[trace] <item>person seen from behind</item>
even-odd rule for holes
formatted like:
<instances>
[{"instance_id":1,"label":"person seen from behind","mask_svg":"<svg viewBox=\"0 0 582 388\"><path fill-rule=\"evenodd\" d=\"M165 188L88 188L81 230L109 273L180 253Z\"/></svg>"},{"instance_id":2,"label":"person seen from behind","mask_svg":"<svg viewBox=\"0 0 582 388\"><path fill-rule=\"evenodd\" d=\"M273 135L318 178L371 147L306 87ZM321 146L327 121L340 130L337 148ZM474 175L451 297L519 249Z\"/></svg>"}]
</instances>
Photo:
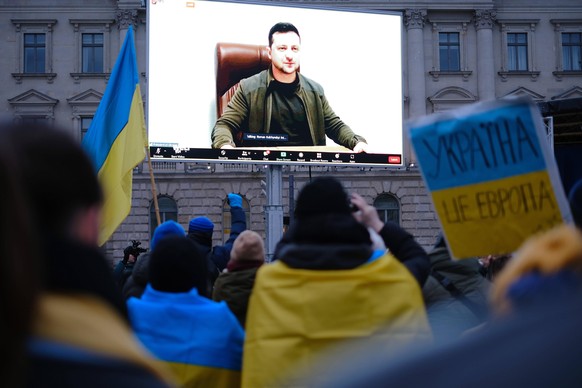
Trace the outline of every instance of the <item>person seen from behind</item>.
<instances>
[{"instance_id":1,"label":"person seen from behind","mask_svg":"<svg viewBox=\"0 0 582 388\"><path fill-rule=\"evenodd\" d=\"M231 257L226 268L219 276L216 281L212 295L212 299L216 301L225 301L244 329L245 325L249 298L254 284L257 271L261 265L265 263L265 251L263 239L258 233L250 230L245 230L236 238L231 251Z\"/></svg>"},{"instance_id":2,"label":"person seen from behind","mask_svg":"<svg viewBox=\"0 0 582 388\"><path fill-rule=\"evenodd\" d=\"M154 247L151 253L149 268L149 282L141 298L130 298L127 302L132 325L140 341L157 357L170 367L181 387L239 387L244 331L235 317L224 302L214 302L201 293L207 286L206 260L199 253L194 243L184 236L170 236L159 241Z\"/></svg>"},{"instance_id":3,"label":"person seen from behind","mask_svg":"<svg viewBox=\"0 0 582 388\"><path fill-rule=\"evenodd\" d=\"M156 227L152 236L150 244L150 250L141 255L139 259L135 264L131 274L123 286L122 291L123 297L126 299L133 296L138 298L142 295L149 280L149 264L151 251L156 246L158 242L165 238L173 236L185 236L186 234L185 230L178 222L171 220L167 220Z\"/></svg>"},{"instance_id":4,"label":"person seen from behind","mask_svg":"<svg viewBox=\"0 0 582 388\"><path fill-rule=\"evenodd\" d=\"M355 193L350 200L357 208L357 213L352 212L349 199L341 183L333 177L319 177L308 183L301 189L297 201L294 221L276 248L276 262L259 267L250 300L246 323L247 335L244 348L243 387L276 386L303 386L307 375L325 379L331 376L317 374L318 360L334 354L341 354L340 347L361 342L375 341L387 350L395 351L411 344L431 342L431 335L419 285L428 275L428 257L411 235L395 224L385 224L379 220L377 211L360 196ZM374 249L368 228L381 235L390 253L383 249ZM272 368L273 359L286 368Z\"/></svg>"},{"instance_id":5,"label":"person seen from behind","mask_svg":"<svg viewBox=\"0 0 582 388\"><path fill-rule=\"evenodd\" d=\"M103 196L94 168L81 146L63 129L40 124L13 124L0 129L0 144L11 149L16 160L14 172L22 185L22 197L26 199L30 214L39 232L39 239L27 243L38 247L40 254L39 266L28 268L31 275L31 290L36 290L34 310L26 350L26 387L75 387L81 385L85 387L125 387L129 386L164 387L171 385L171 379L164 368L160 367L135 338L129 325L126 306L115 283L110 266L97 245ZM34 278L40 272L40 290L35 287Z\"/></svg>"},{"instance_id":6,"label":"person seen from behind","mask_svg":"<svg viewBox=\"0 0 582 388\"><path fill-rule=\"evenodd\" d=\"M213 240L214 224L208 217L202 216L196 217L190 220L188 228L188 238L192 240L196 245L200 255L206 259L208 271L209 293L210 294L218 275L224 270L230 258L230 253L234 242L241 232L247 228L246 221L246 216L242 206L242 199L241 195L234 193L229 193L227 199L230 209L231 219L230 234L228 240L222 245L217 245L213 246Z\"/></svg>"}]
</instances>

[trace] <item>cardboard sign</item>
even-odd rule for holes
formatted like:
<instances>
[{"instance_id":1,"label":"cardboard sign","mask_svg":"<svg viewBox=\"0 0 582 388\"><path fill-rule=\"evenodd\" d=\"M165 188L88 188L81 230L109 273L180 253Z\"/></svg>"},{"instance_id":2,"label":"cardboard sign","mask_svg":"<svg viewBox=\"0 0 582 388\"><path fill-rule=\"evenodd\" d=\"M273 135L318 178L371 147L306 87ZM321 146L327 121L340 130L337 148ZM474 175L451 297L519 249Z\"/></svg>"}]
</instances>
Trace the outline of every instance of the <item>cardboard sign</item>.
<instances>
[{"instance_id":1,"label":"cardboard sign","mask_svg":"<svg viewBox=\"0 0 582 388\"><path fill-rule=\"evenodd\" d=\"M541 116L536 106L528 99L519 98L478 103L453 111L449 111L428 116L407 123L408 133L426 185L429 190L452 256L459 258L514 252L528 236L565 222L571 222L571 214L553 155L550 149Z\"/></svg>"}]
</instances>

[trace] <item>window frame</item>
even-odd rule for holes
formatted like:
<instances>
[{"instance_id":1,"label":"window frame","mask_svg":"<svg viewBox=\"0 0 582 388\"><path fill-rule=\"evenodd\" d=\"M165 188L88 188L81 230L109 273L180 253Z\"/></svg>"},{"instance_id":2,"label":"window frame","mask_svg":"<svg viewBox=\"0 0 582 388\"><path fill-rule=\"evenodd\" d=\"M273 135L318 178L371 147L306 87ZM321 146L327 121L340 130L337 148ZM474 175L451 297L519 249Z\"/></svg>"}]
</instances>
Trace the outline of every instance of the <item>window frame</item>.
<instances>
[{"instance_id":1,"label":"window frame","mask_svg":"<svg viewBox=\"0 0 582 388\"><path fill-rule=\"evenodd\" d=\"M67 101L72 110L73 127L77 130L77 135L79 140L82 140L83 136L82 120L88 118L93 118L100 102L104 94L93 89L89 89L67 99Z\"/></svg>"},{"instance_id":2,"label":"window frame","mask_svg":"<svg viewBox=\"0 0 582 388\"><path fill-rule=\"evenodd\" d=\"M507 32L507 71L511 72L524 71L529 71L529 56L528 37L526 32ZM521 37L525 37L525 41L521 41ZM525 49L525 54L521 51ZM515 66L515 68L511 67Z\"/></svg>"},{"instance_id":3,"label":"window frame","mask_svg":"<svg viewBox=\"0 0 582 388\"><path fill-rule=\"evenodd\" d=\"M472 72L469 68L468 63L468 48L467 35L468 25L471 21L470 17L463 19L456 20L446 19L441 19L437 17L429 20L432 25L433 47L433 61L432 70L428 73L433 77L434 81L438 80L440 76L459 76L463 78L463 81L467 81ZM458 33L459 37L459 70L447 70L441 69L440 52L440 33Z\"/></svg>"},{"instance_id":4,"label":"window frame","mask_svg":"<svg viewBox=\"0 0 582 388\"><path fill-rule=\"evenodd\" d=\"M401 223L401 205L400 201L396 195L389 192L385 192L380 194L374 199L373 204L380 218L380 220L384 222L389 221L396 222L399 226ZM382 206L386 204L378 203L387 199L391 202L389 203L397 205L393 208ZM388 217L388 212L396 212L396 217Z\"/></svg>"},{"instance_id":5,"label":"window frame","mask_svg":"<svg viewBox=\"0 0 582 388\"><path fill-rule=\"evenodd\" d=\"M162 194L157 196L158 207L160 215L160 223L170 220L178 222L179 209L177 201L171 196ZM150 246L154 232L157 227L157 220L154 201L150 201L149 216L149 223L150 231L149 235L150 239ZM169 204L173 205L170 210L169 207L165 209L162 208L168 205L163 203L167 200L172 202ZM175 212L175 217L169 216L168 215L174 214Z\"/></svg>"},{"instance_id":6,"label":"window frame","mask_svg":"<svg viewBox=\"0 0 582 388\"><path fill-rule=\"evenodd\" d=\"M112 37L111 28L115 20L113 19L70 19L69 22L73 27L77 51L73 72L70 74L77 84L81 78L99 78L108 79L110 75L112 67L112 57L111 53L113 48L111 42ZM103 72L83 72L83 34L103 34Z\"/></svg>"},{"instance_id":7,"label":"window frame","mask_svg":"<svg viewBox=\"0 0 582 388\"><path fill-rule=\"evenodd\" d=\"M438 46L439 58L439 70L444 71L457 72L461 70L461 65L460 32L441 31L438 33L439 39ZM446 69L443 69L443 58L442 54L443 50L447 53L446 57L448 65ZM457 66L454 68L452 68L451 63L451 59L454 57ZM447 38L445 43L441 39L441 38L444 34ZM456 41L451 41L450 37L456 36ZM456 48L455 52L452 48Z\"/></svg>"},{"instance_id":8,"label":"window frame","mask_svg":"<svg viewBox=\"0 0 582 388\"><path fill-rule=\"evenodd\" d=\"M57 74L53 72L53 28L57 21L56 19L39 19L35 20L21 19L10 19L15 29L16 39L16 51L15 55L16 61L15 72L11 74L17 83L21 83L24 78L45 78L48 83L52 83ZM45 34L45 57L44 72L25 72L25 34Z\"/></svg>"},{"instance_id":9,"label":"window frame","mask_svg":"<svg viewBox=\"0 0 582 388\"><path fill-rule=\"evenodd\" d=\"M582 33L582 19L551 19L550 21L554 26L556 52L557 50L555 70L553 73L557 80L561 80L565 76L571 77L572 76L582 76L582 70L564 70L563 45L563 33Z\"/></svg>"},{"instance_id":10,"label":"window frame","mask_svg":"<svg viewBox=\"0 0 582 388\"><path fill-rule=\"evenodd\" d=\"M46 120L50 124L54 123L54 116L55 106L58 104L59 100L51 97L34 89L31 89L12 98L8 99L9 104L12 105L14 120L38 119Z\"/></svg>"},{"instance_id":11,"label":"window frame","mask_svg":"<svg viewBox=\"0 0 582 388\"><path fill-rule=\"evenodd\" d=\"M104 33L86 32L81 33L81 51L81 73L88 74L103 73L104 67ZM91 36L91 42L86 42L85 38ZM101 37L101 42L96 42L97 37ZM89 68L97 69L92 71ZM100 55L101 62L98 60Z\"/></svg>"},{"instance_id":12,"label":"window frame","mask_svg":"<svg viewBox=\"0 0 582 388\"><path fill-rule=\"evenodd\" d=\"M504 83L509 77L518 76L526 76L534 80L538 77L540 73L537 69L536 47L535 34L536 29L539 19L521 19L517 20L509 19L498 19L501 33L501 69L498 73ZM526 60L527 66L527 70L509 70L509 57L508 53L509 49L508 34L522 34L526 33L526 44L527 56Z\"/></svg>"},{"instance_id":13,"label":"window frame","mask_svg":"<svg viewBox=\"0 0 582 388\"><path fill-rule=\"evenodd\" d=\"M23 33L23 72L28 74L41 73L46 73L46 33L31 32ZM32 63L29 63L29 49L32 53ZM27 37L34 37L33 42L28 42ZM42 44L37 40L42 36ZM32 71L27 68L34 67ZM39 66L43 69L38 70Z\"/></svg>"}]
</instances>

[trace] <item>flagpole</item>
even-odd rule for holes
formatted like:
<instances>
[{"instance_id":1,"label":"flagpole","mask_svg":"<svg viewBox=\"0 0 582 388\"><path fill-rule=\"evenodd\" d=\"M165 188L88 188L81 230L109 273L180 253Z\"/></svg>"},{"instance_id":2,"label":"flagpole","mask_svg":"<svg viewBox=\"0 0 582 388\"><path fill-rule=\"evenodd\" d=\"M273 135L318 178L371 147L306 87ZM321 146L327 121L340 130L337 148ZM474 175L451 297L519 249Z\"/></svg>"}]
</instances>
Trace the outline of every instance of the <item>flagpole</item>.
<instances>
[{"instance_id":1,"label":"flagpole","mask_svg":"<svg viewBox=\"0 0 582 388\"><path fill-rule=\"evenodd\" d=\"M145 148L146 152L149 172L150 176L151 184L151 189L152 193L155 212L156 216L157 225L158 227L161 223L160 213L159 210L157 194L155 182L153 170L151 159L149 155L149 148L147 145Z\"/></svg>"}]
</instances>

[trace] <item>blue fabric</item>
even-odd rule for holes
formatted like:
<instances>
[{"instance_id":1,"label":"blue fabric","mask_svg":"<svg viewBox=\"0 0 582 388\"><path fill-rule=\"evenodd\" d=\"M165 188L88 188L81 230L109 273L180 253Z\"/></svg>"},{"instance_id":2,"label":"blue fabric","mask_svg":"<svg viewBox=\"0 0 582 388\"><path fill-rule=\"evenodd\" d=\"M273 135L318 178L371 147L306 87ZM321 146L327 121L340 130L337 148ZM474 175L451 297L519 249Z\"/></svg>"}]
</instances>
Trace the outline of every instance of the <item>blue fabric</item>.
<instances>
[{"instance_id":1,"label":"blue fabric","mask_svg":"<svg viewBox=\"0 0 582 388\"><path fill-rule=\"evenodd\" d=\"M442 116L440 121L427 125L410 128L409 132L411 141L414 146L416 155L422 168L423 176L430 191L436 191L502 179L533 172L544 170L546 166L533 119L531 104L521 101L517 101L463 117Z\"/></svg>"},{"instance_id":2,"label":"blue fabric","mask_svg":"<svg viewBox=\"0 0 582 388\"><path fill-rule=\"evenodd\" d=\"M169 293L157 291L148 284L144 293L140 299L130 298L127 303L133 328L141 342L157 357L165 361L228 369L237 371L241 371L243 345L244 341L244 331L236 318L224 302L215 302L199 295L196 288L187 293Z\"/></svg>"},{"instance_id":3,"label":"blue fabric","mask_svg":"<svg viewBox=\"0 0 582 388\"><path fill-rule=\"evenodd\" d=\"M181 225L176 222L172 220L168 220L158 226L155 230L150 244L150 248L154 249L157 242L166 237L175 235L184 236L186 235L185 229Z\"/></svg>"},{"instance_id":4,"label":"blue fabric","mask_svg":"<svg viewBox=\"0 0 582 388\"><path fill-rule=\"evenodd\" d=\"M379 258L383 256L386 252L386 250L375 250L372 254L370 258L368 259L367 263L370 263L375 261Z\"/></svg>"},{"instance_id":5,"label":"blue fabric","mask_svg":"<svg viewBox=\"0 0 582 388\"><path fill-rule=\"evenodd\" d=\"M534 272L523 276L510 286L507 292L508 297L516 309L520 309L527 308L537 303L541 300L549 299L551 298L557 300L569 298L574 291L579 292L582 287L582 278L574 272L569 270L563 270L554 274L548 275Z\"/></svg>"}]
</instances>

